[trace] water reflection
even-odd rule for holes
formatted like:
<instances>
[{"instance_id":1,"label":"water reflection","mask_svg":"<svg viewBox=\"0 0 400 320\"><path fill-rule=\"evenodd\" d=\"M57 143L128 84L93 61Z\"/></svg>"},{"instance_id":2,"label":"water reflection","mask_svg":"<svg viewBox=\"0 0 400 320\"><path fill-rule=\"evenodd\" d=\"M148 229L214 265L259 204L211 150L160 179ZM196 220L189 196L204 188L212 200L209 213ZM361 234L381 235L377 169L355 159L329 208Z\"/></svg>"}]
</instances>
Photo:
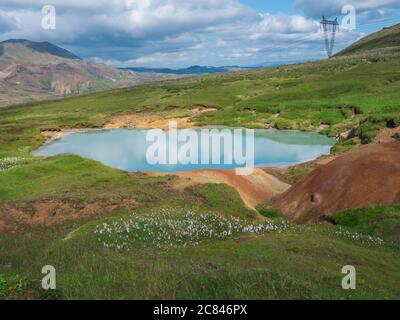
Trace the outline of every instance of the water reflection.
<instances>
[{"instance_id":1,"label":"water reflection","mask_svg":"<svg viewBox=\"0 0 400 320\"><path fill-rule=\"evenodd\" d=\"M36 156L52 156L64 154L73 154L99 161L108 166L132 172L143 172L147 171L164 172L173 172L212 169L218 169L223 170L241 167L234 163L230 164L216 164L160 165L150 165L146 158L146 151L152 143L146 141L147 130L143 129L128 130L123 129L115 130L91 131L71 134L46 145L32 154ZM318 134L293 131L281 131L273 132L262 130L256 130L254 143L255 149L255 167L270 166L286 166L308 161L329 153L333 144L333 140ZM221 160L223 156L223 144L221 144ZM199 155L203 151L199 144ZM199 130L195 131L200 134Z\"/></svg>"}]
</instances>

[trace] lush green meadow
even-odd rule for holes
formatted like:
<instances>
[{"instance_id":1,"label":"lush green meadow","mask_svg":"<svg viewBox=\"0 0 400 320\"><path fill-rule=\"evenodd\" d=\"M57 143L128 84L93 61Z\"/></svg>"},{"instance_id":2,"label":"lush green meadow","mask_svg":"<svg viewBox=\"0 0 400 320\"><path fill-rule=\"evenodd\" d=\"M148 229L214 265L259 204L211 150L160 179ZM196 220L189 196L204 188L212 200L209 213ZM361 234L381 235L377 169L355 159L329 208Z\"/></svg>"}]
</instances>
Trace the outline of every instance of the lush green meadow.
<instances>
[{"instance_id":1,"label":"lush green meadow","mask_svg":"<svg viewBox=\"0 0 400 320\"><path fill-rule=\"evenodd\" d=\"M399 299L400 292L397 284L400 280L399 248L389 243L382 244L353 233L351 237L338 231L337 227L327 225L306 227L292 226L258 234L250 233L237 234L221 239L214 238L204 239L196 245L178 246L155 246L152 242L136 243L128 249L107 248L95 232L96 226L103 227L104 223L111 225L116 221L125 221L132 219L133 213L121 213L113 217L92 221L79 227L75 224L55 228L33 230L18 237L6 234L0 236L2 250L0 254L3 289L3 298L124 299L379 299ZM57 291L49 293L40 290L41 269L44 263L54 265L57 271ZM182 212L210 212L203 208L158 207L136 211L135 216L152 217L167 210L171 214ZM346 291L341 288L342 267L349 264L357 267L357 291ZM162 228L171 223L161 216L156 227ZM183 232L190 225L186 221L176 233ZM146 231L151 236L151 227ZM117 236L113 229L110 234ZM398 215L400 208L396 207Z\"/></svg>"}]
</instances>

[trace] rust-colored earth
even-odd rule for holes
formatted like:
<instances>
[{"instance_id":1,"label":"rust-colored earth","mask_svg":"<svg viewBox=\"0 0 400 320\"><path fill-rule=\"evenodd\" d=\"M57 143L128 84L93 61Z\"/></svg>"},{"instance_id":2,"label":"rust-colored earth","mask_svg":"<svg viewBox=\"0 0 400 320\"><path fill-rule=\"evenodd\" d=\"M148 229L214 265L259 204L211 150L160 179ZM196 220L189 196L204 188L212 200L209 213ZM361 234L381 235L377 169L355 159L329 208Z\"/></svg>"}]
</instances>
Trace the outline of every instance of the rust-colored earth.
<instances>
[{"instance_id":1,"label":"rust-colored earth","mask_svg":"<svg viewBox=\"0 0 400 320\"><path fill-rule=\"evenodd\" d=\"M21 226L38 227L48 227L61 224L67 222L80 220L98 216L102 214L112 214L115 210L122 209L131 210L141 205L133 199L125 199L117 204L104 201L84 202L80 202L63 199L41 199L39 200L24 202L25 201L17 202L12 201L0 203L0 232L6 231L9 232L17 232Z\"/></svg>"},{"instance_id":2,"label":"rust-colored earth","mask_svg":"<svg viewBox=\"0 0 400 320\"><path fill-rule=\"evenodd\" d=\"M169 115L162 116L162 115L151 112L145 112L131 113L119 115L114 116L110 118L105 126L105 129L132 128L150 128L159 128L163 130L168 130L171 121L176 122L178 129L182 129L191 128L194 126L193 121L194 118L202 113L213 112L217 111L217 109L204 106L194 106L190 111L188 115L184 116L176 117ZM169 108L173 110L174 106L172 106Z\"/></svg>"},{"instance_id":3,"label":"rust-colored earth","mask_svg":"<svg viewBox=\"0 0 400 320\"><path fill-rule=\"evenodd\" d=\"M194 118L205 113L218 111L218 109L209 107L202 105L194 105L187 113L185 116L175 116L168 114L164 115L152 112L146 111L116 115L109 117L103 129L140 128L158 128L164 130L169 130L170 122L175 122L178 129L186 129L194 127ZM81 128L63 129L54 127L56 128L41 128L41 134L49 141L61 138L69 134L77 132L83 132L91 130L98 130L100 129ZM175 106L170 106L168 111L172 111L179 108Z\"/></svg>"},{"instance_id":4,"label":"rust-colored earth","mask_svg":"<svg viewBox=\"0 0 400 320\"><path fill-rule=\"evenodd\" d=\"M320 221L323 216L348 209L366 207L381 204L389 204L400 203L400 141L383 144L373 144L361 147L317 168L278 198L273 207L279 209L285 217L292 221L300 223L310 223Z\"/></svg>"},{"instance_id":5,"label":"rust-colored earth","mask_svg":"<svg viewBox=\"0 0 400 320\"><path fill-rule=\"evenodd\" d=\"M183 189L191 185L211 183L223 183L232 187L238 191L245 204L250 208L254 209L258 205L266 201L268 201L287 190L291 186L268 174L261 169L254 169L252 174L245 176L237 175L235 170L204 170L188 172L172 173L180 178L173 187L177 189ZM171 174L155 173L147 173L150 175L169 175Z\"/></svg>"}]
</instances>

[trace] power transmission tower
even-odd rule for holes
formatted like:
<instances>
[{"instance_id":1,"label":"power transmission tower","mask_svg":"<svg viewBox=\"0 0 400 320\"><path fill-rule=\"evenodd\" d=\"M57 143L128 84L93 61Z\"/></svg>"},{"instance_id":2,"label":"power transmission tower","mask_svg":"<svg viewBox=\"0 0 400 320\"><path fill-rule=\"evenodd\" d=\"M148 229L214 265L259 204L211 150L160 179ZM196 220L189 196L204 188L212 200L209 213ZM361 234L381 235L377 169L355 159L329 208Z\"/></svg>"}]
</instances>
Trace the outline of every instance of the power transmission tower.
<instances>
[{"instance_id":1,"label":"power transmission tower","mask_svg":"<svg viewBox=\"0 0 400 320\"><path fill-rule=\"evenodd\" d=\"M324 32L325 36L325 44L328 57L331 58L333 54L333 50L335 41L336 32L337 32L339 28L339 24L337 18L334 20L329 20L324 17L323 17L321 22L321 27Z\"/></svg>"}]
</instances>

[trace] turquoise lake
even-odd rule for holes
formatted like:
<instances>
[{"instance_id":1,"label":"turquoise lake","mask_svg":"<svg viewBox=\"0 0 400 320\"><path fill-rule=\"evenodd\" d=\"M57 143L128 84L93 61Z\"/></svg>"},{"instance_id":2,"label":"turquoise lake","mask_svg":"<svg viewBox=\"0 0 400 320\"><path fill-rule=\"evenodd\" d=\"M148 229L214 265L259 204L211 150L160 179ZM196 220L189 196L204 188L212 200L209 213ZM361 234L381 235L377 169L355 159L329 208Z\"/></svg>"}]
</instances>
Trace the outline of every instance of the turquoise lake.
<instances>
[{"instance_id":1,"label":"turquoise lake","mask_svg":"<svg viewBox=\"0 0 400 320\"><path fill-rule=\"evenodd\" d=\"M210 158L209 163L203 164L192 163L188 164L151 164L146 156L146 152L153 143L145 140L150 129L115 129L113 130L104 130L80 132L70 134L46 144L39 149L33 152L33 156L53 156L67 154L73 154L86 158L96 160L110 167L132 172L177 172L212 169L223 170L246 167L243 163L224 163L225 153L224 142L220 146L220 164L212 161L210 152ZM320 156L329 154L335 140L319 134L294 131L277 131L255 130L254 139L254 162L256 167L265 167L269 166L279 167L288 166L313 160ZM204 153L205 146L198 142L197 148L199 156ZM165 151L168 152L170 138L169 133L165 133L166 137ZM247 150L243 133L243 153ZM183 145L188 142L178 142L178 149ZM200 129L193 131L200 136ZM234 134L234 128L229 129ZM212 139L210 145L213 145Z\"/></svg>"}]
</instances>

